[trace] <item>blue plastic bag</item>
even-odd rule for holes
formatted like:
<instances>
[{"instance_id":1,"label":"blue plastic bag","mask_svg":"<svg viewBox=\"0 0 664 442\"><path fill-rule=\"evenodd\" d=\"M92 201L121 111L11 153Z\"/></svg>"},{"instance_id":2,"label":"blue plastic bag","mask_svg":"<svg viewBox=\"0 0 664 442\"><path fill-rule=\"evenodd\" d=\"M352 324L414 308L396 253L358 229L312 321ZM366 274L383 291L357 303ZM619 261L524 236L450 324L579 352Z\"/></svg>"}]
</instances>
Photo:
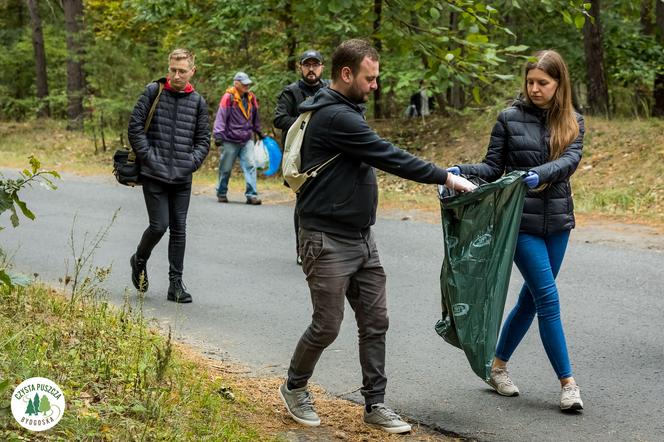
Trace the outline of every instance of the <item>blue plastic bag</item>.
<instances>
[{"instance_id":1,"label":"blue plastic bag","mask_svg":"<svg viewBox=\"0 0 664 442\"><path fill-rule=\"evenodd\" d=\"M269 159L269 167L262 173L266 176L271 176L275 174L281 167L282 154L278 144L276 140L271 137L267 136L263 139L263 143L268 153Z\"/></svg>"}]
</instances>

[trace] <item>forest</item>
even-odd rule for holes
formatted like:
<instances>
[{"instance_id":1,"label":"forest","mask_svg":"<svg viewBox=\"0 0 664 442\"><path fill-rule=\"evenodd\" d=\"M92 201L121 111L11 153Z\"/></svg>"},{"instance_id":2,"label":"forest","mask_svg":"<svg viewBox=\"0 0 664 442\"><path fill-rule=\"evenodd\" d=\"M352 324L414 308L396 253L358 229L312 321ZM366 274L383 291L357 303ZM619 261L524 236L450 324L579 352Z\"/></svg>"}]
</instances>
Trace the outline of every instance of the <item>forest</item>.
<instances>
[{"instance_id":1,"label":"forest","mask_svg":"<svg viewBox=\"0 0 664 442\"><path fill-rule=\"evenodd\" d=\"M67 129L95 131L102 127L119 134L145 84L166 74L168 52L177 47L189 47L196 55L197 72L193 82L213 111L236 70L246 71L253 79L265 127L270 127L275 100L282 87L297 78L297 55L309 48L316 48L328 59L336 45L347 38L359 37L371 40L382 56L379 89L369 104L370 119L400 118L411 94L418 89L421 80L425 80L438 114L456 114L506 102L518 94L521 65L537 50L553 48L564 54L572 73L576 106L585 113L610 118L664 117L664 0L497 0L493 1L445 0L257 0L252 2L227 0L0 0L0 30L3 49L0 53L0 119L14 121L48 117L67 121Z\"/></svg>"}]
</instances>

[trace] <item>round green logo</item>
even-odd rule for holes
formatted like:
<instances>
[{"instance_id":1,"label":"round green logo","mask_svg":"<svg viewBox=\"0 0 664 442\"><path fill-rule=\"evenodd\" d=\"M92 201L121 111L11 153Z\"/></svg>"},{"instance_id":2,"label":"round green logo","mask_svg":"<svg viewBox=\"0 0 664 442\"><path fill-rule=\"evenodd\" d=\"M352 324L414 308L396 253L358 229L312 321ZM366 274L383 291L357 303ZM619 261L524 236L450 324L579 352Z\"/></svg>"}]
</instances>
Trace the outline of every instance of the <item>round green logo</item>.
<instances>
[{"instance_id":1,"label":"round green logo","mask_svg":"<svg viewBox=\"0 0 664 442\"><path fill-rule=\"evenodd\" d=\"M12 413L16 421L23 427L32 431L44 431L53 427L59 422L63 415L65 408L65 399L61 389L53 382L47 378L35 377L23 381L14 391L11 401L11 407Z\"/></svg>"}]
</instances>

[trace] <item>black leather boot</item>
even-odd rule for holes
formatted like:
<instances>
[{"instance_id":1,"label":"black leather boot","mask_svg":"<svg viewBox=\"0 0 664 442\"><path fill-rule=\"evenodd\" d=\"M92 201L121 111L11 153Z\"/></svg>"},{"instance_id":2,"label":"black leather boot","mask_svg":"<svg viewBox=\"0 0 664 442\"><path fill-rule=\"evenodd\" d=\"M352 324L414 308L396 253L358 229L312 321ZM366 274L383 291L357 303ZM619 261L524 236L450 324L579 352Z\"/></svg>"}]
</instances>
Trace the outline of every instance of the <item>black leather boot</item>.
<instances>
[{"instance_id":1,"label":"black leather boot","mask_svg":"<svg viewBox=\"0 0 664 442\"><path fill-rule=\"evenodd\" d=\"M191 303L193 299L191 295L187 292L185 287L181 279L177 279L175 280L171 280L168 291L167 299L174 302L179 303Z\"/></svg>"},{"instance_id":2,"label":"black leather boot","mask_svg":"<svg viewBox=\"0 0 664 442\"><path fill-rule=\"evenodd\" d=\"M132 282L135 288L141 292L146 292L148 289L148 278L146 269L146 265L147 261L136 257L136 253L130 257L130 263L132 270Z\"/></svg>"}]
</instances>

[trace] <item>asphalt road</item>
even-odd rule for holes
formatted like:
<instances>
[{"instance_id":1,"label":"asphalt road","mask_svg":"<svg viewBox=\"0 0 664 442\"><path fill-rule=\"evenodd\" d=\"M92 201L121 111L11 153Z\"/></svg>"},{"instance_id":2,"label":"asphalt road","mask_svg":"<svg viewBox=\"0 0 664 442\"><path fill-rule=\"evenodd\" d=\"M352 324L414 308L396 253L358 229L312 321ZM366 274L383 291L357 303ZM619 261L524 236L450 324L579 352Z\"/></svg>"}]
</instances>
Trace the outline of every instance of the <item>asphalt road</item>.
<instances>
[{"instance_id":1,"label":"asphalt road","mask_svg":"<svg viewBox=\"0 0 664 442\"><path fill-rule=\"evenodd\" d=\"M391 325L388 335L387 368L389 380L386 402L411 419L469 438L491 441L613 441L664 441L664 275L664 252L641 246L638 241L602 241L580 229L575 231L558 282L562 300L562 312L574 373L581 387L586 410L577 414L562 414L558 409L559 385L542 348L537 328L533 326L511 361L511 373L522 394L517 398L505 398L496 394L472 373L462 352L445 343L432 328L440 315L439 274L442 258L442 230L439 224L379 218L375 228L377 243L388 278L388 297ZM291 205L247 206L239 194L235 204L220 205L210 194L193 197L189 211L185 282L194 297L194 304L179 306L166 301L167 277L166 238L157 246L149 263L150 289L144 304L148 314L172 326L180 339L198 345L209 354L243 362L262 375L284 376L293 348L308 323L311 310L307 287L300 267L295 265ZM58 281L73 258L68 242L72 227L79 242L108 224L115 210L121 209L108 237L94 255L95 264L113 267L107 283L113 302L120 303L130 283L128 259L148 221L140 190L119 186L109 179L66 177L55 192L38 187L21 193L38 217L34 222L23 219L19 229L11 229L6 213L1 219L0 245L13 256L16 269L37 274L45 281ZM350 307L339 337L323 355L312 380L334 394L359 402L360 377L354 320ZM512 305L521 280L515 269L506 308Z\"/></svg>"}]
</instances>

